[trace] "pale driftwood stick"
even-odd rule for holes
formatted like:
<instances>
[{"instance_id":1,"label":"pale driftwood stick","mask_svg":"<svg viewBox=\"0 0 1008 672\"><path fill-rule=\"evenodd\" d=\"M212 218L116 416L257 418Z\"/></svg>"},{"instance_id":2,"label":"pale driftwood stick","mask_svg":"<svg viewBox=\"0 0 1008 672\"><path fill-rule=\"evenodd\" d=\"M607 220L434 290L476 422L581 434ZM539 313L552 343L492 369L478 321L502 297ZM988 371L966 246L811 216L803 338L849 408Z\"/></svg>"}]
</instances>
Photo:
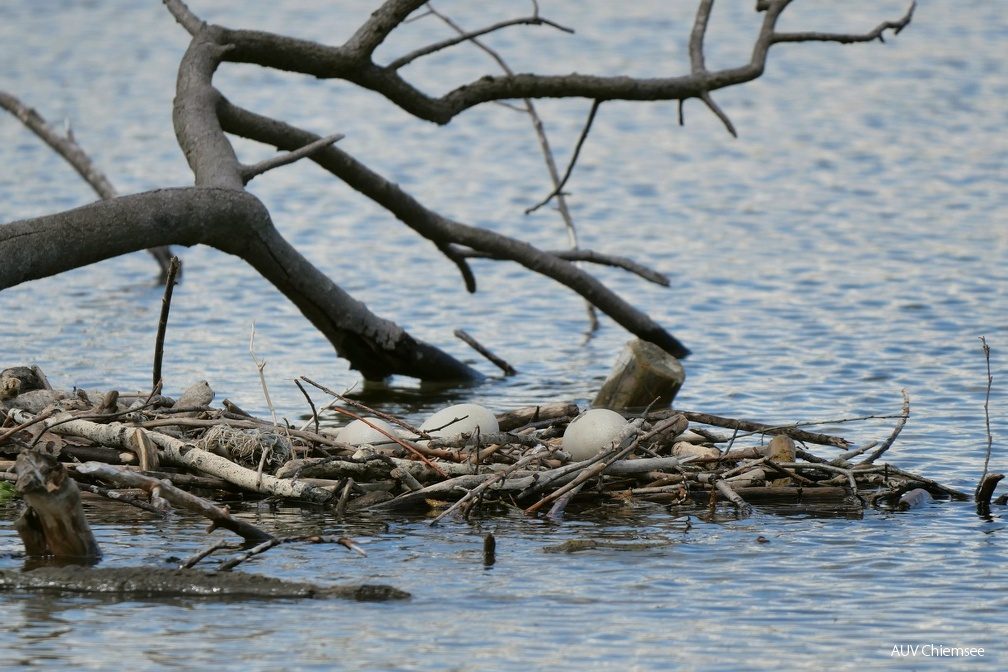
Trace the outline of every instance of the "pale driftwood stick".
<instances>
[{"instance_id":1,"label":"pale driftwood stick","mask_svg":"<svg viewBox=\"0 0 1008 672\"><path fill-rule=\"evenodd\" d=\"M256 472L242 467L227 459L198 448L174 437L155 432L147 432L147 436L162 449L161 457L164 463L176 466L185 466L223 479L243 489L264 494L322 504L332 499L332 493L310 485L264 474L259 484ZM130 450L132 434L137 428L119 423L99 424L77 419L65 411L42 421L47 429L61 435L82 436L98 444ZM25 411L14 410L10 412L19 422L31 417Z\"/></svg>"},{"instance_id":2,"label":"pale driftwood stick","mask_svg":"<svg viewBox=\"0 0 1008 672\"><path fill-rule=\"evenodd\" d=\"M879 442L875 440L873 440L862 446L843 453L835 458L837 460L846 461L858 456L877 446Z\"/></svg>"},{"instance_id":3,"label":"pale driftwood stick","mask_svg":"<svg viewBox=\"0 0 1008 672\"><path fill-rule=\"evenodd\" d=\"M272 535L248 523L233 517L228 510L176 487L169 480L160 480L98 462L87 462L76 467L78 472L107 480L126 487L139 487L153 494L157 489L162 497L173 504L200 513L212 521L213 526L227 529L241 536L248 541L255 542L274 539Z\"/></svg>"},{"instance_id":4,"label":"pale driftwood stick","mask_svg":"<svg viewBox=\"0 0 1008 672\"><path fill-rule=\"evenodd\" d=\"M429 526L433 526L462 506L466 502L475 498L492 485L499 481L506 480L508 476L530 463L540 458L539 455L531 454L524 457L513 465L507 470L501 471L491 475L480 484L468 491L466 495L461 498L435 518L428 523Z\"/></svg>"},{"instance_id":5,"label":"pale driftwood stick","mask_svg":"<svg viewBox=\"0 0 1008 672\"><path fill-rule=\"evenodd\" d=\"M992 385L992 378L990 366L990 348L983 335L980 338L985 356L987 376L986 394L983 408L984 409L987 443L985 458L982 473L975 492L975 498L978 504L982 502L981 495L981 490L987 485L987 476L992 446L992 435L990 427L989 404L990 396ZM998 481L994 481L986 495L986 501L988 505L995 486Z\"/></svg>"},{"instance_id":6,"label":"pale driftwood stick","mask_svg":"<svg viewBox=\"0 0 1008 672\"><path fill-rule=\"evenodd\" d=\"M700 483L708 484L713 486L712 490L715 490L731 502L739 511L747 514L752 512L753 507L749 504L737 493L732 488L719 474L711 473L700 473L694 475L694 480Z\"/></svg>"},{"instance_id":7,"label":"pale driftwood stick","mask_svg":"<svg viewBox=\"0 0 1008 672\"><path fill-rule=\"evenodd\" d=\"M146 420L135 423L135 426L146 429L169 426L175 426L201 428L211 428L218 425L225 424L232 428L241 429L276 429L275 425L267 421L256 419L243 419L228 418L212 419L190 418L165 418ZM284 432L289 435L310 442L335 447L342 446L333 437L308 431L289 428L284 428Z\"/></svg>"},{"instance_id":8,"label":"pale driftwood stick","mask_svg":"<svg viewBox=\"0 0 1008 672\"><path fill-rule=\"evenodd\" d=\"M903 405L902 414L900 418L889 437L886 441L868 455L865 460L859 463L859 466L870 465L887 450L893 444L905 425L910 413L910 397L905 387L902 391L903 399Z\"/></svg>"},{"instance_id":9,"label":"pale driftwood stick","mask_svg":"<svg viewBox=\"0 0 1008 672\"><path fill-rule=\"evenodd\" d=\"M30 556L53 556L60 559L88 562L96 562L101 556L101 552L86 519L77 485L54 455L40 448L36 448L20 453L15 464L17 475L16 487L22 495L28 508L15 523L15 527L25 546L26 554Z\"/></svg>"}]
</instances>

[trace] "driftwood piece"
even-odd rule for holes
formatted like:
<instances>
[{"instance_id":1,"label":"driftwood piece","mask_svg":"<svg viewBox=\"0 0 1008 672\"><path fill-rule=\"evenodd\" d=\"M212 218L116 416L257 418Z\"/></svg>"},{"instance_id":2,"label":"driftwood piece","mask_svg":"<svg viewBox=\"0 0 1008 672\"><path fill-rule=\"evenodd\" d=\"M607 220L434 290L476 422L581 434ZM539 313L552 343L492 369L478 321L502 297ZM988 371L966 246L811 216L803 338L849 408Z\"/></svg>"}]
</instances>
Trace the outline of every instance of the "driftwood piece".
<instances>
[{"instance_id":1,"label":"driftwood piece","mask_svg":"<svg viewBox=\"0 0 1008 672\"><path fill-rule=\"evenodd\" d=\"M617 410L642 409L652 404L660 408L668 408L685 380L685 371L677 359L657 345L637 338L629 341L596 396L592 405Z\"/></svg>"},{"instance_id":2,"label":"driftwood piece","mask_svg":"<svg viewBox=\"0 0 1008 672\"><path fill-rule=\"evenodd\" d=\"M170 569L153 567L116 568L44 567L29 572L0 570L0 591L38 591L48 593L102 595L125 600L151 598L186 597L224 599L274 599L291 598L314 599L341 598L363 601L385 601L409 599L411 594L387 585L371 584L336 586L319 586L312 584L289 582L266 576L254 576L228 572L208 573L190 569Z\"/></svg>"},{"instance_id":3,"label":"driftwood piece","mask_svg":"<svg viewBox=\"0 0 1008 672\"><path fill-rule=\"evenodd\" d=\"M989 507L991 498L997 485L1005 476L1002 474L986 474L978 485L975 494L975 501L979 507Z\"/></svg>"},{"instance_id":4,"label":"driftwood piece","mask_svg":"<svg viewBox=\"0 0 1008 672\"><path fill-rule=\"evenodd\" d=\"M68 475L66 469L52 454L39 447L21 453L16 460L17 486L28 508L15 523L15 527L24 544L28 556L50 556L60 560L95 562L102 554L87 522L76 483Z\"/></svg>"},{"instance_id":5,"label":"driftwood piece","mask_svg":"<svg viewBox=\"0 0 1008 672\"><path fill-rule=\"evenodd\" d=\"M174 486L170 481L157 479L134 472L95 462L90 462L77 466L77 472L99 477L125 487L137 487L149 492L153 496L159 496L175 505L184 507L202 514L212 521L213 526L227 529L241 536L249 542L261 542L274 539L272 535L249 523L233 517L227 509L216 505L209 501L191 494Z\"/></svg>"},{"instance_id":6,"label":"driftwood piece","mask_svg":"<svg viewBox=\"0 0 1008 672\"><path fill-rule=\"evenodd\" d=\"M268 474L258 474L227 459L205 451L174 437L148 430L147 435L161 450L161 459L164 464L189 467L223 479L249 491L315 503L327 503L332 497L332 493L307 483L278 478ZM57 434L81 436L102 445L128 450L134 450L134 432L137 428L117 422L102 424L76 419L69 413L58 413L42 421L46 428ZM20 410L13 410L11 414L19 423L32 418Z\"/></svg>"}]
</instances>

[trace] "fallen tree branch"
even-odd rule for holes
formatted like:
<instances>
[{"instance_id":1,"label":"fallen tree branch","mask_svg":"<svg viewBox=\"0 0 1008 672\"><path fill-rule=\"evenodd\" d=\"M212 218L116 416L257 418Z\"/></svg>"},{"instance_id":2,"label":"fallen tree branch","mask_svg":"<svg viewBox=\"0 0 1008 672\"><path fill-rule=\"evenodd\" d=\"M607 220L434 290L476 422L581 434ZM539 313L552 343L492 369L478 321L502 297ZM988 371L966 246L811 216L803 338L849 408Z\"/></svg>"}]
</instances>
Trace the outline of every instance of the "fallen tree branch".
<instances>
[{"instance_id":1,"label":"fallen tree branch","mask_svg":"<svg viewBox=\"0 0 1008 672\"><path fill-rule=\"evenodd\" d=\"M219 527L230 530L250 542L261 542L275 539L274 536L249 523L233 517L228 510L176 487L168 480L159 480L136 472L116 468L110 465L94 462L88 462L76 466L76 472L100 478L124 487L140 488L153 495L157 495L174 504L199 513L213 522L210 532Z\"/></svg>"}]
</instances>

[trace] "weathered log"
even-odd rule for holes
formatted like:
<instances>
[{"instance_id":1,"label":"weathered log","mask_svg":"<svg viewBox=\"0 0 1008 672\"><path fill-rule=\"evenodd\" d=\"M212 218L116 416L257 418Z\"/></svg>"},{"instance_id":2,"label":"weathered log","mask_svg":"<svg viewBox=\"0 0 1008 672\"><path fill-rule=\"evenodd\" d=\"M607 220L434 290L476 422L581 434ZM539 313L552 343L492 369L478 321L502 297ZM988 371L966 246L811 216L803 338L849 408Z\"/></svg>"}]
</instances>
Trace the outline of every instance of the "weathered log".
<instances>
[{"instance_id":1,"label":"weathered log","mask_svg":"<svg viewBox=\"0 0 1008 672\"><path fill-rule=\"evenodd\" d=\"M634 339L628 342L609 375L597 394L592 405L617 410L642 409L653 404L658 408L668 408L685 380L685 372L678 359L653 343L639 339Z\"/></svg>"},{"instance_id":2,"label":"weathered log","mask_svg":"<svg viewBox=\"0 0 1008 672\"><path fill-rule=\"evenodd\" d=\"M15 527L24 544L27 556L50 556L59 560L89 563L97 561L102 554L84 515L79 489L55 456L40 447L21 453L16 460L17 486L28 508L15 523Z\"/></svg>"},{"instance_id":3,"label":"weathered log","mask_svg":"<svg viewBox=\"0 0 1008 672\"><path fill-rule=\"evenodd\" d=\"M361 601L385 601L409 599L411 594L388 585L374 584L324 586L283 581L272 577L225 572L207 573L190 569L171 569L151 567L110 568L42 567L27 572L0 570L0 591L38 591L47 593L100 595L126 600L150 598L183 597L226 599L264 599L295 598L312 599L343 598Z\"/></svg>"}]
</instances>

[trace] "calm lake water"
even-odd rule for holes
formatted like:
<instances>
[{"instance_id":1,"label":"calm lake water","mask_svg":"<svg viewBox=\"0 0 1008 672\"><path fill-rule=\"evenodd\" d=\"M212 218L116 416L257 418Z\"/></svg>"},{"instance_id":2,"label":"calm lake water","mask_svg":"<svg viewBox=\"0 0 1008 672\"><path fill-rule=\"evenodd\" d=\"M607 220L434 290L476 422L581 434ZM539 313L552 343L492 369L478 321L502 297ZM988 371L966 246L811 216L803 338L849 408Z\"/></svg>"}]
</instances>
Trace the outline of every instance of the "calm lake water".
<instances>
[{"instance_id":1,"label":"calm lake water","mask_svg":"<svg viewBox=\"0 0 1008 672\"><path fill-rule=\"evenodd\" d=\"M583 247L630 256L670 275L668 290L604 268L596 273L693 348L678 407L769 422L815 421L859 444L888 436L893 419L837 424L840 419L899 413L902 387L911 394L911 419L887 459L953 487L971 492L984 464L986 369L979 336L991 343L993 471L1008 470L1005 362L1008 349L1008 169L1008 80L1004 56L1008 19L1000 3L921 3L912 26L883 45L777 45L763 79L713 95L740 131L736 140L695 100L680 128L675 104L603 105L568 188ZM725 508L711 521L647 504L581 509L551 523L512 515L428 527L424 518L337 518L329 514L252 509L241 514L271 531L317 530L354 537L368 556L313 545L276 548L241 570L326 583L381 581L413 592L406 604L136 602L4 595L0 643L8 669L316 669L449 670L606 669L1003 669L1008 658L1008 573L1003 510L981 519L969 504L944 503L907 513L871 511L854 518L768 510L739 521ZM476 262L479 293L469 296L452 265L381 210L311 166L298 164L256 179L250 187L270 208L279 227L311 260L372 309L483 369L492 380L474 389L436 392L405 379L359 390L382 409L414 418L463 397L501 410L549 400L589 401L629 336L608 319L589 337L582 300L511 265ZM0 12L0 86L73 132L122 193L192 182L170 127L174 77L187 37L158 3L6 0ZM566 246L564 227L552 210L523 215L549 188L528 119L501 106L471 111L443 129L415 121L350 86L231 66L216 81L232 100L323 133L346 133L341 146L449 217L529 239L546 249ZM252 324L277 412L296 421L308 410L292 379L303 374L338 389L359 381L291 305L243 264L208 248L183 249L184 280L175 292L164 368L170 394L206 378L218 394L257 414L268 414L248 347ZM161 293L150 258L141 253L0 292L0 366L37 362L61 386L147 388ZM689 69L685 45L694 3L592 3L540 2L544 15L579 30L573 37L542 28L501 32L491 40L519 71L679 74ZM95 199L76 175L10 116L0 116L0 222L53 212ZM96 503L90 511L109 566L164 564L209 544L202 521L183 515L166 521ZM194 2L204 19L337 43L376 5L358 0L331 9L309 2ZM904 2L817 3L796 1L784 29L863 31L904 12ZM719 3L707 41L710 69L743 62L758 19L750 3ZM491 69L471 51L457 50L410 69L410 75L436 93ZM581 100L538 105L562 165L590 107ZM443 2L438 6L470 28L527 10L526 5ZM434 20L413 22L381 48L385 59L445 35ZM463 327L521 371L504 380L451 335ZM571 539L655 542L651 549L551 554L543 549ZM892 649L926 645L984 648L984 658L897 657ZM0 567L16 568L15 506L7 505L0 526ZM490 530L497 536L497 563L483 567L480 540ZM239 156L248 164L270 155L269 149L239 142Z\"/></svg>"}]
</instances>

